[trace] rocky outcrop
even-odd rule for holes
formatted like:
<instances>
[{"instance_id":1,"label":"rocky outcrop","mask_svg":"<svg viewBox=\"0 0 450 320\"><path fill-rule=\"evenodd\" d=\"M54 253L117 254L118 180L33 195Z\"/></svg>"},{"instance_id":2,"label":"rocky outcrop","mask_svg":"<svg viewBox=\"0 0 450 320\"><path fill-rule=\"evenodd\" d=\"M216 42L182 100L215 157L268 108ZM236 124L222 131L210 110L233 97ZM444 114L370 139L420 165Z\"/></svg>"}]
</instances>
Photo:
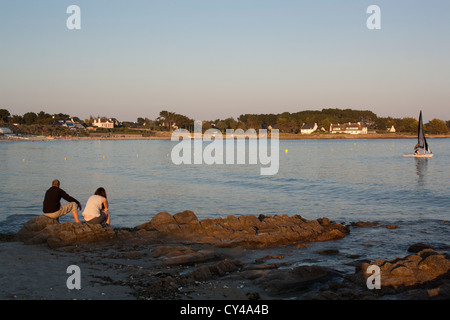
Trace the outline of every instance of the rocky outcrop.
<instances>
[{"instance_id":1,"label":"rocky outcrop","mask_svg":"<svg viewBox=\"0 0 450 320\"><path fill-rule=\"evenodd\" d=\"M347 275L342 283L330 286L328 290L323 290L323 292L319 297L328 299L330 297L337 299L388 299L392 297L399 299L447 299L450 295L450 257L445 253L441 253L429 248L403 258L397 258L389 261L383 260L379 260L368 263L364 263L357 267L354 274ZM368 289L367 280L373 273L365 273L370 265L374 265L380 267L380 275L381 285L380 289ZM418 244L410 247L416 248L420 247L424 244Z\"/></svg>"},{"instance_id":2,"label":"rocky outcrop","mask_svg":"<svg viewBox=\"0 0 450 320\"><path fill-rule=\"evenodd\" d=\"M137 240L154 241L180 241L191 243L208 244L221 247L246 246L257 246L261 247L294 244L315 241L323 241L340 239L350 232L347 226L331 223L329 219L306 220L300 216L263 216L245 215L237 217L232 214L226 218L206 219L200 221L192 211L185 211L172 215L166 212L157 213L149 222L140 225L135 228L121 228L113 229L107 226L70 222L62 224L45 216L39 216L28 221L16 235L15 239L28 244L37 244L46 243L53 248L90 242L95 242L114 239L122 241L133 241Z\"/></svg>"},{"instance_id":3,"label":"rocky outcrop","mask_svg":"<svg viewBox=\"0 0 450 320\"><path fill-rule=\"evenodd\" d=\"M315 241L323 241L340 239L349 233L349 229L341 224L332 224L328 218L313 220L307 220L298 215L292 216L262 216L246 215L237 217L233 215L223 218L198 220L193 211L183 211L172 216L166 212L161 212L154 216L151 221L138 226L137 230L155 230L164 234L169 234L177 239L224 247L239 246L273 246Z\"/></svg>"},{"instance_id":4,"label":"rocky outcrop","mask_svg":"<svg viewBox=\"0 0 450 320\"><path fill-rule=\"evenodd\" d=\"M450 259L443 253L439 253L432 249L426 249L419 252L415 255L410 255L400 259L395 259L391 261L378 260L371 263L372 264L364 263L361 267L362 271L367 269L370 265L375 265L380 268L381 280L381 286L390 287L395 289L423 284L429 282L447 274L450 270ZM365 273L364 273L365 277L369 276Z\"/></svg>"},{"instance_id":5,"label":"rocky outcrop","mask_svg":"<svg viewBox=\"0 0 450 320\"><path fill-rule=\"evenodd\" d=\"M113 239L117 236L112 228L99 225L93 225L86 223L67 222L61 225L57 220L49 218L45 216L39 216L26 222L19 232L15 236L15 240L24 242L26 244L42 244L46 243L49 247L53 248L66 246L81 243L94 242Z\"/></svg>"}]
</instances>

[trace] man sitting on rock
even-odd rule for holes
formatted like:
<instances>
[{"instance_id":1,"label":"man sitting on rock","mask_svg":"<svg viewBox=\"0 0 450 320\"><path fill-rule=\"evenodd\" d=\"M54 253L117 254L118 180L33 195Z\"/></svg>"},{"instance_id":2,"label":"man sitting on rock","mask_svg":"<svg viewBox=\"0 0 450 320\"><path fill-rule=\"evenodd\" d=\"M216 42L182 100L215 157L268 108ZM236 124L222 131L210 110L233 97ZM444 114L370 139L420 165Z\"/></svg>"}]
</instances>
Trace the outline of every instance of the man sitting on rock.
<instances>
[{"instance_id":1,"label":"man sitting on rock","mask_svg":"<svg viewBox=\"0 0 450 320\"><path fill-rule=\"evenodd\" d=\"M59 180L53 180L52 187L47 190L45 196L43 204L43 211L46 216L53 219L59 220L60 217L65 215L70 212L72 212L76 222L80 222L78 215L78 209L81 210L82 208L80 202L75 199L67 194L64 190L60 188L60 184ZM60 199L62 198L69 202L68 204L61 206Z\"/></svg>"}]
</instances>

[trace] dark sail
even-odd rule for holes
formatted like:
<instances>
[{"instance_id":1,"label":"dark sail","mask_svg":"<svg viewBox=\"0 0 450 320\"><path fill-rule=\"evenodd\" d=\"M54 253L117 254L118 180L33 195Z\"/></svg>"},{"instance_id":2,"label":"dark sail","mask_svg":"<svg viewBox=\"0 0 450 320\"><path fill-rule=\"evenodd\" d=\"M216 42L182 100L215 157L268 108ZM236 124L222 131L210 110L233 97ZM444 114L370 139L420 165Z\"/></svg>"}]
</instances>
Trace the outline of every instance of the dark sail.
<instances>
[{"instance_id":1,"label":"dark sail","mask_svg":"<svg viewBox=\"0 0 450 320\"><path fill-rule=\"evenodd\" d=\"M419 148L421 148L425 150L430 153L432 153L428 145L424 134L423 127L422 112L420 111L419 121L418 130L418 140Z\"/></svg>"}]
</instances>

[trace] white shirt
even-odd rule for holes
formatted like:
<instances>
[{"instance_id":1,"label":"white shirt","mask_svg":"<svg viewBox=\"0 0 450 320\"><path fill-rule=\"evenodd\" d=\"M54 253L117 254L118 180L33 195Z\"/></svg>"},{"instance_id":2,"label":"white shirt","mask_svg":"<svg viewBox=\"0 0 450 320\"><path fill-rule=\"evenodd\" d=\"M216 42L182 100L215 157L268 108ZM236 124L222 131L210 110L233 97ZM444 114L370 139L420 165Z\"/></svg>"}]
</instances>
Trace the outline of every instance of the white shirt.
<instances>
[{"instance_id":1,"label":"white shirt","mask_svg":"<svg viewBox=\"0 0 450 320\"><path fill-rule=\"evenodd\" d=\"M92 195L88 200L86 204L85 208L82 214L84 217L86 221L88 221L94 218L99 217L102 209L102 205L104 198L104 197L97 195Z\"/></svg>"}]
</instances>

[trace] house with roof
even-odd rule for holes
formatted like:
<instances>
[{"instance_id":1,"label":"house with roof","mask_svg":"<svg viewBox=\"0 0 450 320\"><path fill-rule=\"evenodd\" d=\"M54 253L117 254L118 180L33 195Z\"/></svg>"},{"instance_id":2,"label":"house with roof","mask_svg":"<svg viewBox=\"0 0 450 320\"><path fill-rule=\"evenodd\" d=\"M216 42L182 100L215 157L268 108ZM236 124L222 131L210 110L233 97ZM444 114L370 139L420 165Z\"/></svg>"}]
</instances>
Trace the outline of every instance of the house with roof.
<instances>
[{"instance_id":1,"label":"house with roof","mask_svg":"<svg viewBox=\"0 0 450 320\"><path fill-rule=\"evenodd\" d=\"M71 118L65 121L62 125L62 126L67 127L74 130L79 129L85 129L85 126L84 126L82 121L77 117L71 117Z\"/></svg>"},{"instance_id":2,"label":"house with roof","mask_svg":"<svg viewBox=\"0 0 450 320\"><path fill-rule=\"evenodd\" d=\"M318 128L318 127L317 123L309 123L307 124L303 124L300 131L301 134L310 134L317 130Z\"/></svg>"},{"instance_id":3,"label":"house with roof","mask_svg":"<svg viewBox=\"0 0 450 320\"><path fill-rule=\"evenodd\" d=\"M331 124L330 126L330 130L329 132L333 134L339 133L350 134L367 134L368 130L366 126L363 126L360 122L354 123L353 123L347 122L349 123L341 124Z\"/></svg>"},{"instance_id":4,"label":"house with roof","mask_svg":"<svg viewBox=\"0 0 450 320\"><path fill-rule=\"evenodd\" d=\"M96 119L95 119L93 123L93 126L101 128L113 128L116 126L118 126L118 122L116 119L112 118L109 118L104 117Z\"/></svg>"}]
</instances>

